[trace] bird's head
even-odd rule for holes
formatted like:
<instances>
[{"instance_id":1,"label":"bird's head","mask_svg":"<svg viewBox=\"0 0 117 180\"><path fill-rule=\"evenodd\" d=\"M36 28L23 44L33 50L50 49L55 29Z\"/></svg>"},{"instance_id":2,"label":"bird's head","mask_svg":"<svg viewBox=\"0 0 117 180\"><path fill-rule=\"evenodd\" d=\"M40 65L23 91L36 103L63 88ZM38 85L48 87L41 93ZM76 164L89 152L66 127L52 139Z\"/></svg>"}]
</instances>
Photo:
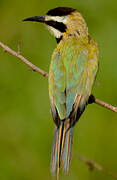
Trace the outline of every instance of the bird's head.
<instances>
[{"instance_id":1,"label":"bird's head","mask_svg":"<svg viewBox=\"0 0 117 180\"><path fill-rule=\"evenodd\" d=\"M80 13L75 9L66 7L59 7L52 9L47 12L45 16L36 16L24 19L23 21L33 21L40 22L44 23L52 34L54 35L58 42L61 40L64 35L71 35L80 36L84 36L88 35L88 29L84 19Z\"/></svg>"}]
</instances>

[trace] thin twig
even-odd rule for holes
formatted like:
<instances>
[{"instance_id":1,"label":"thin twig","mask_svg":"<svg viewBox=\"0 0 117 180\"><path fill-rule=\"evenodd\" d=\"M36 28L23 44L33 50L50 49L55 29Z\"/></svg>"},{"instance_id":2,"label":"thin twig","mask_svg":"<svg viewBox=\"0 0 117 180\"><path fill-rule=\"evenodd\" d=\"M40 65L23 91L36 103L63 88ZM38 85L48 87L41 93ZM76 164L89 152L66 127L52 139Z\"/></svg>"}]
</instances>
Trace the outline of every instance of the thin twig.
<instances>
[{"instance_id":1,"label":"thin twig","mask_svg":"<svg viewBox=\"0 0 117 180\"><path fill-rule=\"evenodd\" d=\"M101 165L97 163L92 160L91 160L86 157L82 155L78 154L75 153L75 157L77 154L78 159L81 161L82 161L87 164L90 170L93 170L94 168L100 171L104 172L109 175L116 179L117 179L117 174L116 174L109 170L105 168Z\"/></svg>"},{"instance_id":2,"label":"thin twig","mask_svg":"<svg viewBox=\"0 0 117 180\"><path fill-rule=\"evenodd\" d=\"M117 112L117 107L111 105L102 101L98 99L95 99L95 103L101 106L109 109L114 112Z\"/></svg>"},{"instance_id":3,"label":"thin twig","mask_svg":"<svg viewBox=\"0 0 117 180\"><path fill-rule=\"evenodd\" d=\"M20 48L21 50L21 41L19 39L18 44L18 50L17 54L20 55L21 53Z\"/></svg>"},{"instance_id":4,"label":"thin twig","mask_svg":"<svg viewBox=\"0 0 117 180\"><path fill-rule=\"evenodd\" d=\"M2 47L5 52L9 52L11 54L15 56L25 63L27 65L34 71L38 72L39 73L45 77L48 77L48 73L43 70L39 68L35 65L33 64L27 59L20 54L21 53L20 50L20 44L19 42L18 48L18 52L15 51L10 48L6 45L1 42L0 41L0 46ZM95 103L108 109L114 112L117 112L117 107L111 105L105 102L95 98L92 94L89 98L89 104L94 103Z\"/></svg>"},{"instance_id":5,"label":"thin twig","mask_svg":"<svg viewBox=\"0 0 117 180\"><path fill-rule=\"evenodd\" d=\"M96 103L97 104L110 110L114 112L117 112L117 107L111 105L105 102L95 98L93 95L90 95L88 102L88 104Z\"/></svg>"},{"instance_id":6,"label":"thin twig","mask_svg":"<svg viewBox=\"0 0 117 180\"><path fill-rule=\"evenodd\" d=\"M15 51L10 48L1 42L0 41L0 46L3 48L5 52L8 52L13 55L20 59L22 61L32 69L32 70L37 72L41 74L46 77L48 77L48 73L39 68L33 64L27 59L23 57L23 56L19 54Z\"/></svg>"}]
</instances>

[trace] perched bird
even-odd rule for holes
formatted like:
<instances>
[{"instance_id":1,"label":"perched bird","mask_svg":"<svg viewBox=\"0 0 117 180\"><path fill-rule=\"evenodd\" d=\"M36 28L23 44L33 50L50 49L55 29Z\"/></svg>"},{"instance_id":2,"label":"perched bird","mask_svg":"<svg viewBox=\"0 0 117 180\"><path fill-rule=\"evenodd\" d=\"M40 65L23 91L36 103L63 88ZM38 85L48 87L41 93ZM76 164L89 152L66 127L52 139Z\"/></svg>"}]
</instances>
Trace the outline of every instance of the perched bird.
<instances>
[{"instance_id":1,"label":"perched bird","mask_svg":"<svg viewBox=\"0 0 117 180\"><path fill-rule=\"evenodd\" d=\"M73 132L74 126L79 119L85 108L88 103L89 96L91 95L92 88L95 80L98 69L98 48L97 44L90 36L88 32L88 28L85 21L80 12L75 9L66 7L58 7L54 9L49 10L45 16L37 16L24 19L24 21L35 21L44 23L52 34L56 37L57 45L52 55L50 67L49 72L49 94L52 114L55 125L55 130L54 139L51 156L51 170L53 174L59 174L59 167L63 168L64 172L68 173L71 157L73 136Z\"/></svg>"}]
</instances>

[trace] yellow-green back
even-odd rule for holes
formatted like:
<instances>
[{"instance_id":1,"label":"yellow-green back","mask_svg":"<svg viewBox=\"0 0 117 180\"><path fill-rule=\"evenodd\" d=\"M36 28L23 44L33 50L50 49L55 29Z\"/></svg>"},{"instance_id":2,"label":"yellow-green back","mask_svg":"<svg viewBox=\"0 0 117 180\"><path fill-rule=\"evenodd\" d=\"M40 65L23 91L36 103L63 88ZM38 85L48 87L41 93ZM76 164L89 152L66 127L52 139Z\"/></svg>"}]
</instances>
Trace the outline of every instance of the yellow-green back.
<instances>
[{"instance_id":1,"label":"yellow-green back","mask_svg":"<svg viewBox=\"0 0 117 180\"><path fill-rule=\"evenodd\" d=\"M65 36L62 41L58 44L56 49L54 51L51 62L49 74L49 93L51 102L52 110L54 105L56 110L57 109L58 114L60 118L60 119L64 119L68 117L70 114L72 110L73 105L75 102L75 98L79 95L82 97L79 104L80 108L82 109L85 105L91 92L92 88L98 68L98 48L95 42L88 37L79 37L71 36L73 37Z\"/></svg>"}]
</instances>

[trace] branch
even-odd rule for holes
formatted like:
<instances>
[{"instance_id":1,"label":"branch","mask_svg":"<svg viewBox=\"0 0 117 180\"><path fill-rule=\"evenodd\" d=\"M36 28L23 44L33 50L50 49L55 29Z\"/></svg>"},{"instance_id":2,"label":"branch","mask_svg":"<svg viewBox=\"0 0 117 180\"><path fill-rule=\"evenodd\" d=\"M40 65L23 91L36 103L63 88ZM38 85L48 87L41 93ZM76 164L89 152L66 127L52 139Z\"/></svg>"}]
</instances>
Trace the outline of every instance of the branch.
<instances>
[{"instance_id":1,"label":"branch","mask_svg":"<svg viewBox=\"0 0 117 180\"><path fill-rule=\"evenodd\" d=\"M0 43L0 47L2 47L6 53L7 52L8 52L13 55L17 57L18 58L32 69L32 70L37 72L41 74L46 77L48 77L48 73L39 68L33 64L27 59L23 57L20 53L20 47L18 44L18 52L15 51L10 48L1 42Z\"/></svg>"},{"instance_id":2,"label":"branch","mask_svg":"<svg viewBox=\"0 0 117 180\"><path fill-rule=\"evenodd\" d=\"M23 62L30 67L30 69L34 71L39 73L45 77L48 77L48 73L43 70L39 68L35 65L33 64L27 59L20 54L21 53L20 51L21 43L19 40L18 45L18 52L15 51L10 48L6 45L1 42L0 43L0 47L2 47L4 51L9 53L15 56L21 60ZM95 103L108 109L114 112L117 112L117 107L111 105L98 99L96 99L92 94L89 98L89 99L88 103L90 104Z\"/></svg>"},{"instance_id":3,"label":"branch","mask_svg":"<svg viewBox=\"0 0 117 180\"><path fill-rule=\"evenodd\" d=\"M90 95L88 102L88 104L96 103L97 104L110 110L114 112L117 112L117 107L111 105L105 102L95 98L93 95Z\"/></svg>"},{"instance_id":4,"label":"branch","mask_svg":"<svg viewBox=\"0 0 117 180\"><path fill-rule=\"evenodd\" d=\"M94 161L87 158L82 155L74 153L76 154L74 155L78 155L77 156L80 161L83 161L87 166L88 164L89 169L91 170L95 169L94 168L107 174L111 176L116 179L117 179L117 174L116 174L109 170L105 168L101 165L95 162Z\"/></svg>"}]
</instances>

